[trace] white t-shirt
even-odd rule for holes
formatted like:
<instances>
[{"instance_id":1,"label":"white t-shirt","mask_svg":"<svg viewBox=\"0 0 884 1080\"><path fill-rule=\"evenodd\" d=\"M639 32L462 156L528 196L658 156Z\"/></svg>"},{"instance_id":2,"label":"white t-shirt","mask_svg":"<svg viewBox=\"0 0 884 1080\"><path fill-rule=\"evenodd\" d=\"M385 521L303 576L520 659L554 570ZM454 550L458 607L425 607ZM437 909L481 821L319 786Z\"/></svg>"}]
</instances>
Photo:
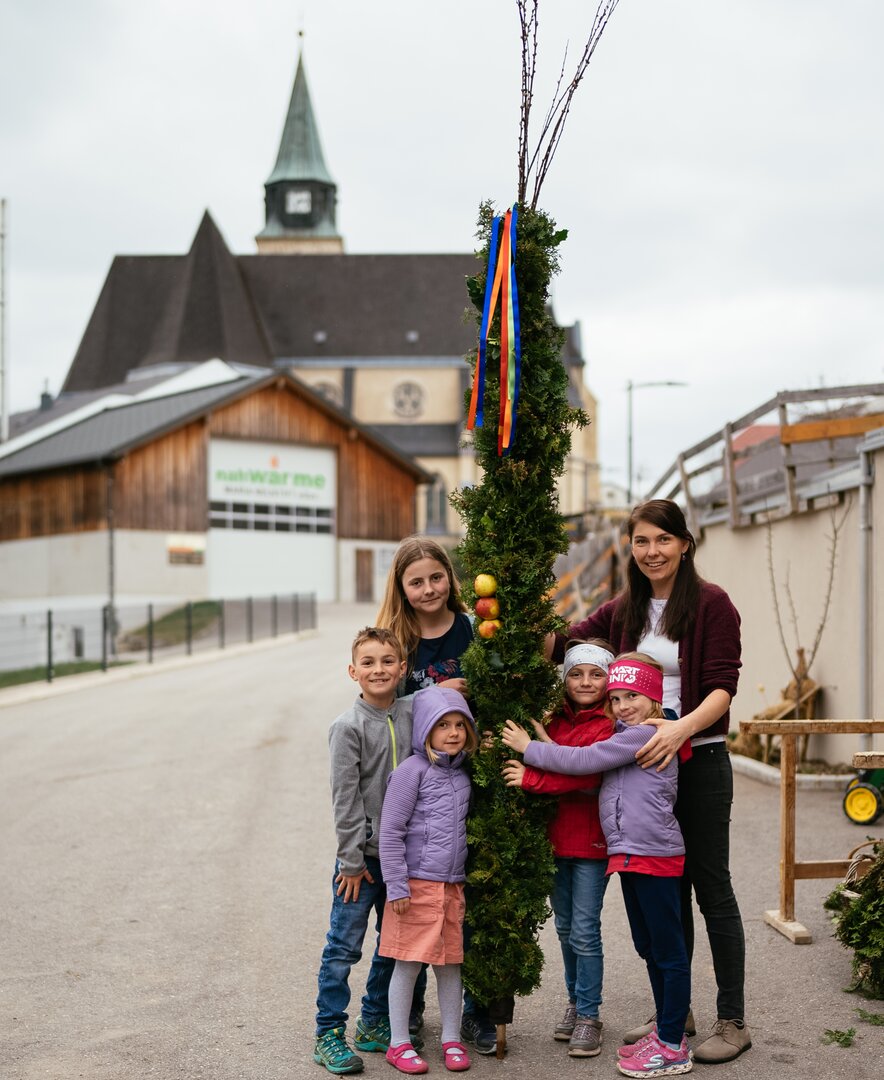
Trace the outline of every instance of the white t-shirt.
<instances>
[{"instance_id":1,"label":"white t-shirt","mask_svg":"<svg viewBox=\"0 0 884 1080\"><path fill-rule=\"evenodd\" d=\"M663 666L663 707L674 711L677 716L681 717L681 675L679 663L679 644L662 635L658 630L663 617L667 600L651 598L649 602L649 627L638 643L637 651L646 653Z\"/></svg>"}]
</instances>

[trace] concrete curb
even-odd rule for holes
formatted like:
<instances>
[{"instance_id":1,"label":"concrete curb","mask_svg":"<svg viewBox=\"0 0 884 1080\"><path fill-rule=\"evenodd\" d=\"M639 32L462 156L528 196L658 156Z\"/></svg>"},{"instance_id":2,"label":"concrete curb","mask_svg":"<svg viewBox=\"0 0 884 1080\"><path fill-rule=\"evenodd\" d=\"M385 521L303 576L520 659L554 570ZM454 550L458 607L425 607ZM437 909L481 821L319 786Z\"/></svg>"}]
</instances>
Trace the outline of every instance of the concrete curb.
<instances>
[{"instance_id":1,"label":"concrete curb","mask_svg":"<svg viewBox=\"0 0 884 1080\"><path fill-rule=\"evenodd\" d=\"M244 642L227 647L207 650L188 656L179 656L160 660L151 664L141 661L122 667L76 675L64 676L52 683L34 682L0 690L0 709L63 695L85 689L138 679L203 663L209 663L275 647L291 644L318 636L318 628L279 635L250 643Z\"/></svg>"},{"instance_id":2,"label":"concrete curb","mask_svg":"<svg viewBox=\"0 0 884 1080\"><path fill-rule=\"evenodd\" d=\"M773 786L780 786L780 772L778 768L737 753L730 753L733 771ZM803 789L843 791L851 779L851 775L819 774L807 774L797 773L796 778L796 786Z\"/></svg>"}]
</instances>

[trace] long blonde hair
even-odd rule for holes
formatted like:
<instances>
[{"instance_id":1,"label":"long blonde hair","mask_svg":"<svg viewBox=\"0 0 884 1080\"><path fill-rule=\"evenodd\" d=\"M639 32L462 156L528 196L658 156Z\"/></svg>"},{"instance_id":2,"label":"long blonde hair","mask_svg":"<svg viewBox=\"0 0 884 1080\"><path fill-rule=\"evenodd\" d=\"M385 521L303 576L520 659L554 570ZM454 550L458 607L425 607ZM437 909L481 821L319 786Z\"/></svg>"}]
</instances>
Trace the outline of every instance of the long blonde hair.
<instances>
[{"instance_id":1,"label":"long blonde hair","mask_svg":"<svg viewBox=\"0 0 884 1080\"><path fill-rule=\"evenodd\" d=\"M411 670L416 650L422 635L418 617L404 592L402 581L408 567L413 563L424 558L430 558L440 563L445 570L449 581L448 609L455 613L467 611L460 597L460 584L455 574L449 555L441 545L428 538L415 535L403 539L396 550L387 580L384 597L375 620L377 626L391 629L404 648Z\"/></svg>"}]
</instances>

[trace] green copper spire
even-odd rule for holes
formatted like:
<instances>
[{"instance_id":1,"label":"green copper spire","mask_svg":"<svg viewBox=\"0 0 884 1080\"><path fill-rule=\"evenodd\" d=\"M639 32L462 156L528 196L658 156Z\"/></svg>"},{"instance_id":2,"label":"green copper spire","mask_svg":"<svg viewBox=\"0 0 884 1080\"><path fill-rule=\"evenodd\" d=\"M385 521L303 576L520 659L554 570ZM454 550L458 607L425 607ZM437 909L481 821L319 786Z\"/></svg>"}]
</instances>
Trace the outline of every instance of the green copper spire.
<instances>
[{"instance_id":1,"label":"green copper spire","mask_svg":"<svg viewBox=\"0 0 884 1080\"><path fill-rule=\"evenodd\" d=\"M265 183L265 226L256 237L259 254L326 254L343 252L343 243L336 226L337 188L326 167L309 93L302 53L300 55L275 169Z\"/></svg>"},{"instance_id":2,"label":"green copper spire","mask_svg":"<svg viewBox=\"0 0 884 1080\"><path fill-rule=\"evenodd\" d=\"M267 185L282 181L314 181L335 184L325 165L317 126L314 115L305 73L303 53L299 60L275 168L267 181Z\"/></svg>"}]
</instances>

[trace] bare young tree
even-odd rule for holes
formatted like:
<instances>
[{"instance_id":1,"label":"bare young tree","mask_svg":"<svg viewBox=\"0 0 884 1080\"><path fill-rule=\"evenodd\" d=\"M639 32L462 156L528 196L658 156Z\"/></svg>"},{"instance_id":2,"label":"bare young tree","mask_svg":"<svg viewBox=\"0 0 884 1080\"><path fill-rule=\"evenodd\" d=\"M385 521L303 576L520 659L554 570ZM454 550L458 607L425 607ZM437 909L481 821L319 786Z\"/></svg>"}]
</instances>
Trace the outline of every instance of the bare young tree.
<instances>
[{"instance_id":1,"label":"bare young tree","mask_svg":"<svg viewBox=\"0 0 884 1080\"><path fill-rule=\"evenodd\" d=\"M829 512L831 531L827 537L828 544L827 577L822 611L806 665L807 669L811 667L817 654L829 612L833 590L839 538L851 508L851 500L847 498L842 515L838 516L834 507ZM773 564L773 541L771 520L767 521L767 559L769 576L774 604L774 611L781 644L791 671L798 678L785 637ZM801 644L797 616L789 580L788 567L784 588L790 612L790 618L795 634L797 649Z\"/></svg>"},{"instance_id":2,"label":"bare young tree","mask_svg":"<svg viewBox=\"0 0 884 1080\"><path fill-rule=\"evenodd\" d=\"M598 5L590 32L572 78L566 84L567 47L561 66L552 101L544 119L536 145L531 152L529 129L533 99L537 57L539 0L516 0L520 24L522 70L520 119L518 149L518 203L525 206L529 181L533 174L534 184L530 207L536 210L540 191L558 147L575 93L584 75L609 19L620 0L603 0Z\"/></svg>"},{"instance_id":3,"label":"bare young tree","mask_svg":"<svg viewBox=\"0 0 884 1080\"><path fill-rule=\"evenodd\" d=\"M783 691L784 700L782 704L794 701L793 716L798 719L806 699L808 710L812 705L811 697L818 688L810 677L809 673L818 651L827 621L832 598L840 535L851 509L851 501L848 497L840 518L833 506L829 512L831 530L828 535L827 574L822 611L809 653L802 645L796 608L791 589L788 566L783 588L795 639L795 658L794 662L786 640L773 559L773 533L772 522L768 519L766 529L767 562L775 619L782 648L794 680ZM809 739L804 736L801 753L801 761L805 759ZM782 709L772 705L766 712L773 718L774 711L782 716Z\"/></svg>"}]
</instances>

